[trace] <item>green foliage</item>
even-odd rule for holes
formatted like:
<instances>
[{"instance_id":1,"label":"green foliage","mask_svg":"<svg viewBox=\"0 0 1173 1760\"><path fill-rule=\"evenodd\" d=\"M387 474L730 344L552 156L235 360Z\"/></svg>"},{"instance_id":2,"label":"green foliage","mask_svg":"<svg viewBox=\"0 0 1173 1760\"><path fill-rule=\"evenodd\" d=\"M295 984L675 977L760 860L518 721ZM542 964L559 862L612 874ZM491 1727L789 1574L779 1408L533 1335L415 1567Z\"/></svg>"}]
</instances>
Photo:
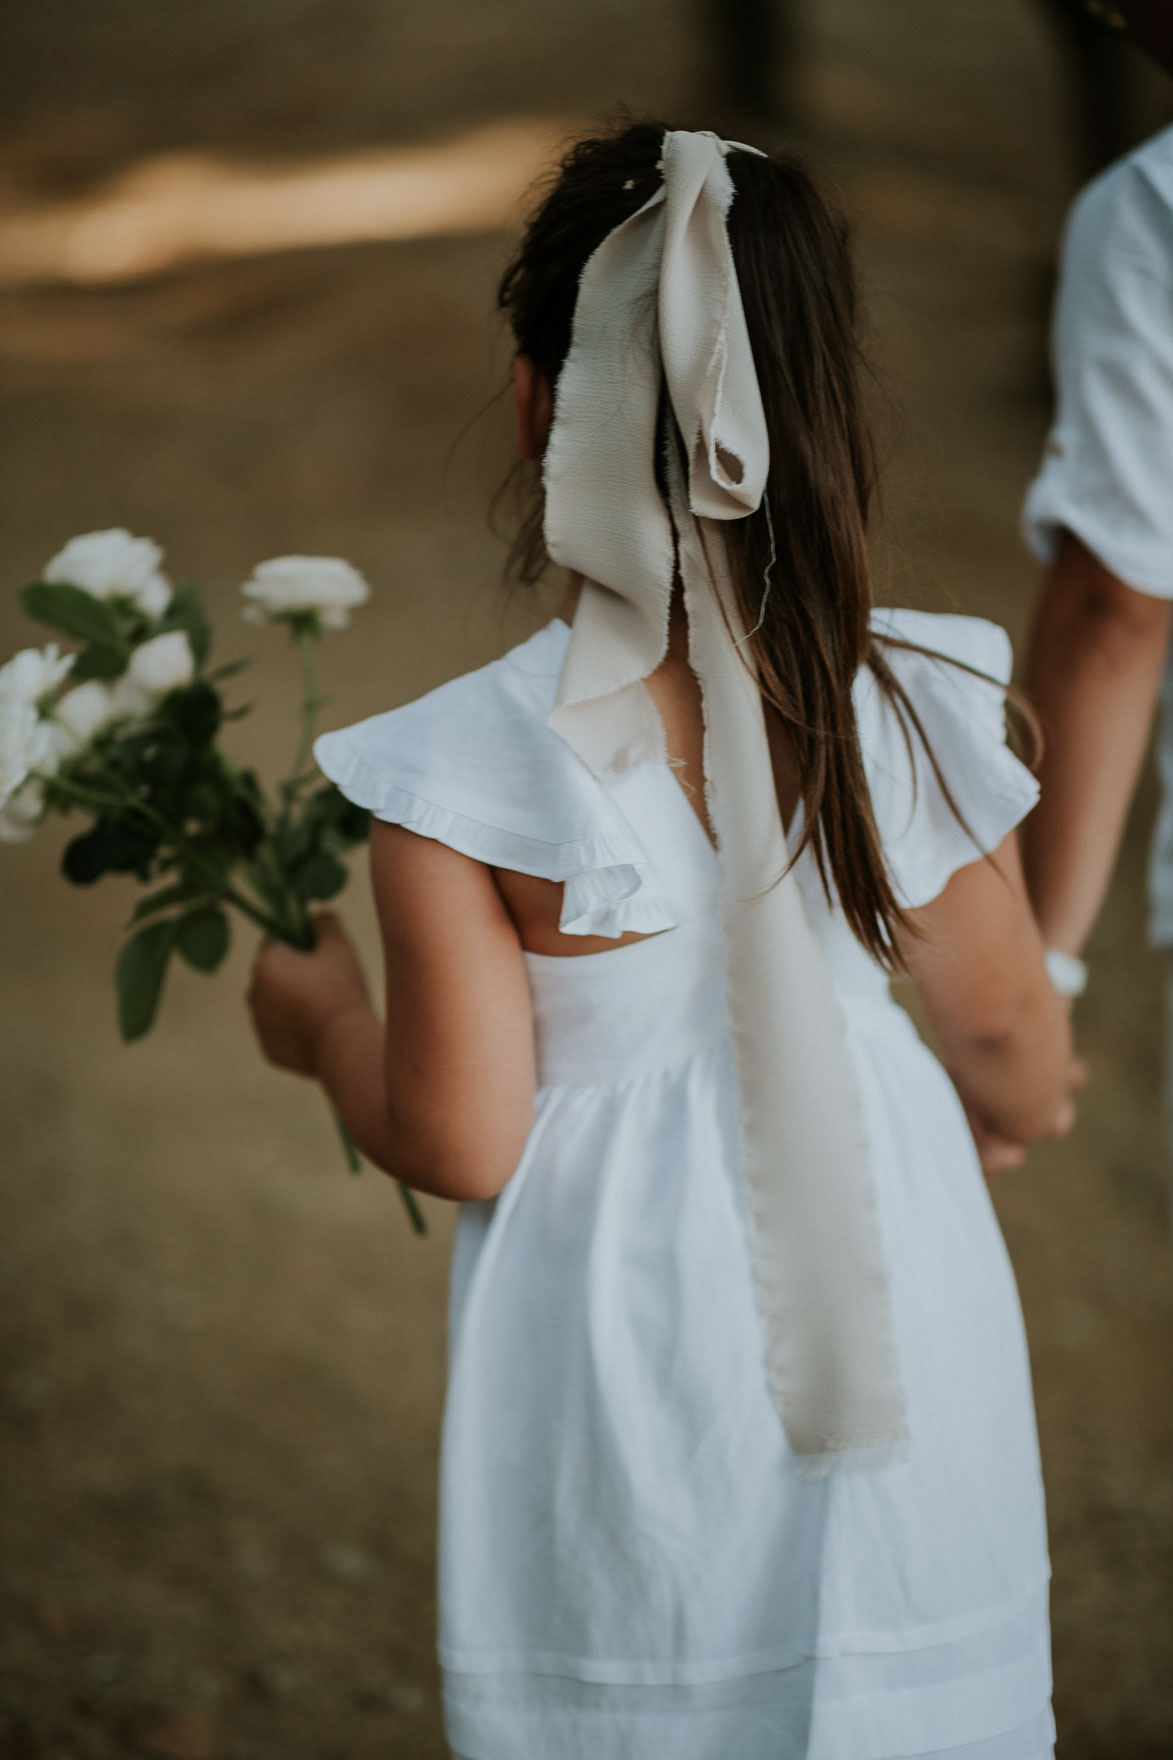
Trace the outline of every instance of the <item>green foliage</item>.
<instances>
[{"instance_id":1,"label":"green foliage","mask_svg":"<svg viewBox=\"0 0 1173 1760\"><path fill-rule=\"evenodd\" d=\"M187 885L181 883L166 887L138 901L131 916L131 923L137 923L164 910L190 902L192 895Z\"/></svg>"},{"instance_id":2,"label":"green foliage","mask_svg":"<svg viewBox=\"0 0 1173 1760\"><path fill-rule=\"evenodd\" d=\"M234 661L225 663L213 669L204 675L208 682L215 683L222 683L248 669L252 662L246 658L239 658ZM238 715L242 712L238 710L232 713Z\"/></svg>"},{"instance_id":3,"label":"green foliage","mask_svg":"<svg viewBox=\"0 0 1173 1760\"><path fill-rule=\"evenodd\" d=\"M107 680L119 676L127 666L128 654L126 650L95 641L90 643L80 651L71 670L70 676L71 682L78 683L93 679Z\"/></svg>"},{"instance_id":4,"label":"green foliage","mask_svg":"<svg viewBox=\"0 0 1173 1760\"><path fill-rule=\"evenodd\" d=\"M161 617L148 617L128 596L103 601L72 584L38 581L24 588L19 599L27 615L78 643L69 683L116 679L126 671L136 646L166 632L184 632L197 673L190 683L103 727L45 781L46 804L56 811L82 810L92 822L68 843L62 858L62 873L75 885L91 885L107 873L130 873L154 888L136 902L115 970L119 1026L124 1041L140 1039L154 1023L172 953L199 972L215 972L229 951L230 927L226 906L234 907L264 932L308 951L315 945L311 904L337 896L348 878L341 856L368 836L369 814L314 777L310 755L315 721L322 704L316 688L316 647L322 624L316 612L285 618L298 652L303 685L298 738L291 769L272 796L267 796L251 769L239 769L217 743L223 724L247 715L250 705L225 710L220 688L249 662L237 660L206 671L213 633L201 596L191 582L180 583ZM421 1234L426 1227L411 1192L400 1187L413 1227ZM358 1172L360 1157L338 1121L348 1165Z\"/></svg>"},{"instance_id":5,"label":"green foliage","mask_svg":"<svg viewBox=\"0 0 1173 1760\"><path fill-rule=\"evenodd\" d=\"M175 942L176 920L169 919L141 929L123 945L116 967L116 982L119 1026L123 1040L129 1042L144 1036L153 1023L161 995L168 963Z\"/></svg>"},{"instance_id":6,"label":"green foliage","mask_svg":"<svg viewBox=\"0 0 1173 1760\"><path fill-rule=\"evenodd\" d=\"M327 851L319 849L294 869L291 875L292 888L298 898L308 901L324 902L336 896L345 885L348 877L346 867Z\"/></svg>"},{"instance_id":7,"label":"green foliage","mask_svg":"<svg viewBox=\"0 0 1173 1760\"><path fill-rule=\"evenodd\" d=\"M342 851L366 840L369 833L370 814L364 809L357 807L344 796L333 783L328 783L311 794L305 802L298 828L306 848L321 846Z\"/></svg>"},{"instance_id":8,"label":"green foliage","mask_svg":"<svg viewBox=\"0 0 1173 1760\"><path fill-rule=\"evenodd\" d=\"M196 679L193 683L169 693L158 706L158 715L165 725L170 725L197 748L211 745L219 729L222 717L221 699L214 687L202 679Z\"/></svg>"},{"instance_id":9,"label":"green foliage","mask_svg":"<svg viewBox=\"0 0 1173 1760\"><path fill-rule=\"evenodd\" d=\"M229 795L222 801L221 832L227 842L244 860L252 859L265 835L265 825L260 808L255 800L246 792L238 790Z\"/></svg>"},{"instance_id":10,"label":"green foliage","mask_svg":"<svg viewBox=\"0 0 1173 1760\"><path fill-rule=\"evenodd\" d=\"M196 678L162 697L144 715L111 723L59 771L49 785L52 806L85 810L91 822L63 851L62 872L74 885L91 885L106 874L132 874L153 889L135 905L117 973L120 1026L125 1039L141 1037L153 1021L172 952L198 971L211 972L222 963L230 941L227 905L238 909L268 933L306 949L313 945L311 906L337 896L349 877L340 857L367 836L370 817L329 784L305 773L314 717L320 703L312 680L316 621L302 632L303 699L297 757L275 800L267 796L253 771L236 767L218 743L223 723L248 709L225 710L221 689L245 662L233 662L205 671L213 634L200 594L190 582L179 585L161 619L146 619L130 603L101 601L73 585L39 582L25 588L20 598L27 613L81 644L70 680L115 678L125 670L135 644L163 631L184 631L196 662Z\"/></svg>"},{"instance_id":11,"label":"green foliage","mask_svg":"<svg viewBox=\"0 0 1173 1760\"><path fill-rule=\"evenodd\" d=\"M198 671L205 665L212 645L212 629L206 613L200 593L193 583L185 580L176 587L161 625L163 631L179 629L186 632Z\"/></svg>"},{"instance_id":12,"label":"green foliage","mask_svg":"<svg viewBox=\"0 0 1173 1760\"><path fill-rule=\"evenodd\" d=\"M158 833L147 823L129 814L121 818L99 817L89 831L72 839L63 852L62 869L64 876L76 885L90 885L107 872L134 873L145 880L159 843Z\"/></svg>"},{"instance_id":13,"label":"green foliage","mask_svg":"<svg viewBox=\"0 0 1173 1760\"><path fill-rule=\"evenodd\" d=\"M62 583L37 582L22 589L18 597L26 614L67 636L121 654L123 667L129 657L129 649L117 616L107 604L75 586Z\"/></svg>"},{"instance_id":14,"label":"green foliage","mask_svg":"<svg viewBox=\"0 0 1173 1760\"><path fill-rule=\"evenodd\" d=\"M179 920L176 936L176 945L180 954L191 968L206 973L214 972L226 956L230 942L230 928L227 914L219 907L205 907L188 913Z\"/></svg>"}]
</instances>

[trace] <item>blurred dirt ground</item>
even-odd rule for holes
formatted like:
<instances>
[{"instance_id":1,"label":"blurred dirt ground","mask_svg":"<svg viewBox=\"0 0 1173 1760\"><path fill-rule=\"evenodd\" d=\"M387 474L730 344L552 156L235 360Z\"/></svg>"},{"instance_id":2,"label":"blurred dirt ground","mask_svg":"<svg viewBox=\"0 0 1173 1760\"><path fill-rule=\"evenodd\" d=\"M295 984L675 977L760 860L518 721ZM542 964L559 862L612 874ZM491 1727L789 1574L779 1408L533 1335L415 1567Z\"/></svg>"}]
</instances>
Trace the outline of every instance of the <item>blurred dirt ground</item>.
<instances>
[{"instance_id":1,"label":"blurred dirt ground","mask_svg":"<svg viewBox=\"0 0 1173 1760\"><path fill-rule=\"evenodd\" d=\"M116 1042L110 974L128 888L69 893L56 876L58 828L0 854L0 1134L4 1164L0 1296L5 1475L0 1623L0 1753L12 1760L157 1754L180 1760L438 1760L443 1753L433 1661L432 1533L449 1217L434 1203L425 1244L410 1237L387 1181L346 1176L319 1096L260 1064L240 1007L250 936L216 983L176 973L155 1036L131 1051ZM71 533L117 523L154 535L213 600L223 653L255 656L241 691L259 706L238 737L272 769L284 757L295 690L280 638L237 624L235 586L260 557L289 550L347 555L373 580L376 602L324 657L335 722L401 702L528 632L541 609L503 602L484 506L510 452L500 404L452 444L503 381L508 352L492 321L493 285L508 243L498 234L211 263L124 287L29 287L4 292L0 653L28 638L10 596ZM1035 575L1016 538L1017 507L1046 423L1040 344L1055 236L1071 184L1058 63L1042 11L1023 0L810 0L803 26L800 130L856 210L886 411L889 504L877 551L885 598L993 615L1021 636ZM498 116L592 117L616 103L698 119L712 62L695 0L428 0L210 0L184 9L128 0L6 4L0 201L69 197L150 152L195 147L266 159L436 138ZM1035 1367L1054 1544L1057 1701L1063 1760L1157 1760L1173 1751L1172 1282L1158 1107L1160 970L1143 945L1143 862L1152 784L1132 816L1125 862L1093 947L1093 986L1079 1019L1095 1077L1077 1135L1001 1185L996 1197L1021 1282ZM361 874L345 905L369 951L374 930ZM1149 81L1138 100L1157 119L1169 95Z\"/></svg>"}]
</instances>

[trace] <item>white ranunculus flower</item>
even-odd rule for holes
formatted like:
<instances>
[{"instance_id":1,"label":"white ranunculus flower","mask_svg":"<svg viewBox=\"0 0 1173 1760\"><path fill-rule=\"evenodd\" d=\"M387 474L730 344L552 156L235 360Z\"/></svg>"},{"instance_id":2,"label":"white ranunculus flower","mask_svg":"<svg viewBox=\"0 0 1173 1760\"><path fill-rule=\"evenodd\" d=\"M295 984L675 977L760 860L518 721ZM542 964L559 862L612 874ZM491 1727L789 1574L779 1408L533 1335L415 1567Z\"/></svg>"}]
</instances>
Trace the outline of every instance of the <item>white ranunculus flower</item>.
<instances>
[{"instance_id":1,"label":"white ranunculus flower","mask_svg":"<svg viewBox=\"0 0 1173 1760\"><path fill-rule=\"evenodd\" d=\"M74 687L63 695L53 708L54 730L57 750L63 758L72 756L84 748L98 731L112 720L115 714L111 689L98 680L90 680Z\"/></svg>"},{"instance_id":2,"label":"white ranunculus flower","mask_svg":"<svg viewBox=\"0 0 1173 1760\"><path fill-rule=\"evenodd\" d=\"M72 652L61 656L57 643L53 643L42 649L29 648L20 651L0 669L0 697L10 697L34 704L56 689L68 673L76 657Z\"/></svg>"},{"instance_id":3,"label":"white ranunculus flower","mask_svg":"<svg viewBox=\"0 0 1173 1760\"><path fill-rule=\"evenodd\" d=\"M51 724L39 717L33 704L13 696L0 697L0 808L4 805L34 772L50 776L58 765Z\"/></svg>"},{"instance_id":4,"label":"white ranunculus flower","mask_svg":"<svg viewBox=\"0 0 1173 1760\"><path fill-rule=\"evenodd\" d=\"M13 843L27 841L34 833L43 815L44 809L44 790L41 781L35 777L29 779L0 806L0 842Z\"/></svg>"},{"instance_id":5,"label":"white ranunculus flower","mask_svg":"<svg viewBox=\"0 0 1173 1760\"><path fill-rule=\"evenodd\" d=\"M41 578L47 582L72 584L101 600L122 598L132 601L146 617L159 617L171 601L172 587L159 568L163 552L151 539L136 537L122 527L76 536L46 565Z\"/></svg>"},{"instance_id":6,"label":"white ranunculus flower","mask_svg":"<svg viewBox=\"0 0 1173 1760\"><path fill-rule=\"evenodd\" d=\"M314 615L324 628L339 629L348 625L350 610L368 601L370 590L363 576L349 563L339 558L289 556L271 559L259 564L241 590L247 603L244 614L249 621L261 623Z\"/></svg>"},{"instance_id":7,"label":"white ranunculus flower","mask_svg":"<svg viewBox=\"0 0 1173 1760\"><path fill-rule=\"evenodd\" d=\"M176 630L156 636L134 649L125 677L150 698L156 698L191 682L195 673L195 663L188 636L184 631Z\"/></svg>"}]
</instances>

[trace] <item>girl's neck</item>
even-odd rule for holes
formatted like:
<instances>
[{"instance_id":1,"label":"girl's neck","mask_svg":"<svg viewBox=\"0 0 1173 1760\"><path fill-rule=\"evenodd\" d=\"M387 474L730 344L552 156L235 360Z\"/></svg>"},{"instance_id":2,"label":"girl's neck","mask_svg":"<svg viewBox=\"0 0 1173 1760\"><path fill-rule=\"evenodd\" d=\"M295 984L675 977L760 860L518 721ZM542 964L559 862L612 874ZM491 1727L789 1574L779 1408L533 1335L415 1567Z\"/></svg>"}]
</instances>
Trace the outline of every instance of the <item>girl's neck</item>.
<instances>
[{"instance_id":1,"label":"girl's neck","mask_svg":"<svg viewBox=\"0 0 1173 1760\"><path fill-rule=\"evenodd\" d=\"M670 610L667 654L662 665L688 663L688 625L681 592L678 586L674 591ZM572 626L582 590L583 578L580 574L572 574L568 576L566 590L557 612L558 618Z\"/></svg>"}]
</instances>

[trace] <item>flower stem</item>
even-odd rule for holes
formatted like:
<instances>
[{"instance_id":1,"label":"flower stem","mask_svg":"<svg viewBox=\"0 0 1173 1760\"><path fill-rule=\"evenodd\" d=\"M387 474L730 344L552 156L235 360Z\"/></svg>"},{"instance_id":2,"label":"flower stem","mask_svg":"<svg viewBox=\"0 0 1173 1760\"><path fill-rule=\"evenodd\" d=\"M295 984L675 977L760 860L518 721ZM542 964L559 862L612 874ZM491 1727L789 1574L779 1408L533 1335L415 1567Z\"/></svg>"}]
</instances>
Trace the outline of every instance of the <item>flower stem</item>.
<instances>
[{"instance_id":1,"label":"flower stem","mask_svg":"<svg viewBox=\"0 0 1173 1760\"><path fill-rule=\"evenodd\" d=\"M413 1230L419 1237L427 1234L427 1225L419 1206L414 1192L403 1181L396 1181L397 1186ZM333 1114L337 1130L350 1172L355 1176L362 1172L362 1162L356 1147L339 1113L335 1110Z\"/></svg>"},{"instance_id":2,"label":"flower stem","mask_svg":"<svg viewBox=\"0 0 1173 1760\"><path fill-rule=\"evenodd\" d=\"M303 619L292 626L292 634L297 647L301 673L302 691L299 738L291 771L281 791L287 801L291 801L305 777L308 767L316 720L323 701L318 694L316 666L318 631L316 624L311 619Z\"/></svg>"},{"instance_id":3,"label":"flower stem","mask_svg":"<svg viewBox=\"0 0 1173 1760\"><path fill-rule=\"evenodd\" d=\"M354 1176L362 1172L362 1163L356 1147L343 1121L340 1113L335 1109L333 1113L335 1124L349 1170Z\"/></svg>"},{"instance_id":4,"label":"flower stem","mask_svg":"<svg viewBox=\"0 0 1173 1760\"><path fill-rule=\"evenodd\" d=\"M411 1188L401 1181L397 1182L399 1191L414 1232L420 1236L427 1235L427 1224L419 1207L415 1194Z\"/></svg>"}]
</instances>

